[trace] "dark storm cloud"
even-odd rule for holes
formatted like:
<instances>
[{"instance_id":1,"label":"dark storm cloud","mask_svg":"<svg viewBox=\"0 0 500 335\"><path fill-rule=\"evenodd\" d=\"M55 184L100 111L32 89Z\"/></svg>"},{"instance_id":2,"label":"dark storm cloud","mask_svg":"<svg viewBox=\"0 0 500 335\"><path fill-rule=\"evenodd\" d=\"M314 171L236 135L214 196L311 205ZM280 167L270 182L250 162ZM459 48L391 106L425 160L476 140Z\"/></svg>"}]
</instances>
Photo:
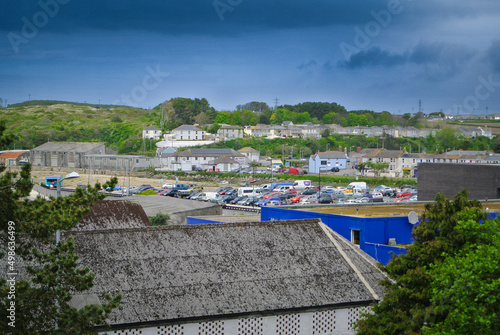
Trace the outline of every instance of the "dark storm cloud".
<instances>
[{"instance_id":1,"label":"dark storm cloud","mask_svg":"<svg viewBox=\"0 0 500 335\"><path fill-rule=\"evenodd\" d=\"M260 31L271 28L282 29L331 25L359 24L369 20L369 10L386 7L386 1L378 0L374 1L362 0L355 3L348 1L334 1L314 0L310 1L260 0L193 0L189 1L125 0L118 1L112 0L97 1L93 0L82 1L70 0L45 0L35 1L31 0L17 1L0 0L2 11L0 18L2 24L0 29L4 31L13 31L20 30L23 24L23 16L32 22L37 13L44 12L48 14L48 21L43 30L61 33L69 33L83 29L106 30L142 30L168 34L185 33L203 34L210 33L231 33ZM39 14L38 19L44 19Z\"/></svg>"},{"instance_id":2,"label":"dark storm cloud","mask_svg":"<svg viewBox=\"0 0 500 335\"><path fill-rule=\"evenodd\" d=\"M423 66L427 76L432 79L445 79L461 72L468 61L475 55L474 51L465 46L441 42L442 43L435 43L421 42L410 50L402 53L391 53L378 47L373 47L367 50L363 50L352 55L348 60L340 62L339 66L343 68L352 69L376 67L383 67L388 68L400 65L412 63Z\"/></svg>"},{"instance_id":3,"label":"dark storm cloud","mask_svg":"<svg viewBox=\"0 0 500 335\"><path fill-rule=\"evenodd\" d=\"M364 50L352 55L348 60L340 63L340 66L345 68L352 69L368 67L393 67L402 64L406 61L407 55L392 54L387 51L382 49L378 47L373 47L367 50Z\"/></svg>"},{"instance_id":4,"label":"dark storm cloud","mask_svg":"<svg viewBox=\"0 0 500 335\"><path fill-rule=\"evenodd\" d=\"M493 40L491 47L488 49L487 54L488 61L489 61L492 67L493 71L498 72L500 72L500 40L495 40L494 42Z\"/></svg>"}]
</instances>

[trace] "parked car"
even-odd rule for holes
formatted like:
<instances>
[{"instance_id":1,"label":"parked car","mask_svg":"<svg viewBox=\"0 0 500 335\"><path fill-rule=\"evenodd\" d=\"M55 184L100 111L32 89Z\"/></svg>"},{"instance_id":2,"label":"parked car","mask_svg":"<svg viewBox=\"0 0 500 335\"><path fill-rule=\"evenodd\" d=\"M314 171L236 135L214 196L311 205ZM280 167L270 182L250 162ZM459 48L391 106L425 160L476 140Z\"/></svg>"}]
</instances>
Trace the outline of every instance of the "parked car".
<instances>
[{"instance_id":1,"label":"parked car","mask_svg":"<svg viewBox=\"0 0 500 335\"><path fill-rule=\"evenodd\" d=\"M406 197L400 197L394 200L396 201L393 202L397 203L404 202L408 202L410 201L410 197L408 196L404 196Z\"/></svg>"},{"instance_id":2,"label":"parked car","mask_svg":"<svg viewBox=\"0 0 500 335\"><path fill-rule=\"evenodd\" d=\"M413 195L412 193L408 191L403 191L405 192L399 192L396 194L396 198L400 198L412 196Z\"/></svg>"},{"instance_id":3,"label":"parked car","mask_svg":"<svg viewBox=\"0 0 500 335\"><path fill-rule=\"evenodd\" d=\"M328 194L324 193L318 198L317 203L322 204L326 204L331 203L333 202L332 197Z\"/></svg>"},{"instance_id":4,"label":"parked car","mask_svg":"<svg viewBox=\"0 0 500 335\"><path fill-rule=\"evenodd\" d=\"M175 184L171 183L166 183L162 185L162 188L165 189L170 189L174 188Z\"/></svg>"},{"instance_id":5,"label":"parked car","mask_svg":"<svg viewBox=\"0 0 500 335\"><path fill-rule=\"evenodd\" d=\"M173 197L178 197L178 190L174 189L170 190L169 190L163 195Z\"/></svg>"},{"instance_id":6,"label":"parked car","mask_svg":"<svg viewBox=\"0 0 500 335\"><path fill-rule=\"evenodd\" d=\"M331 170L333 172L338 172L341 170L337 167L332 167Z\"/></svg>"}]
</instances>

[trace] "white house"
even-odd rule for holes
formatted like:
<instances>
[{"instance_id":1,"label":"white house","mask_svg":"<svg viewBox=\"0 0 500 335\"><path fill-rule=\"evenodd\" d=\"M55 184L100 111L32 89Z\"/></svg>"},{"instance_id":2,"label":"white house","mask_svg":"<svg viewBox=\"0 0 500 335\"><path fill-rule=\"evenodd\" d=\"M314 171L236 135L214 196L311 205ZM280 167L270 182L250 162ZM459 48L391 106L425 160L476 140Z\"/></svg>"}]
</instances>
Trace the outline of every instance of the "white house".
<instances>
[{"instance_id":1,"label":"white house","mask_svg":"<svg viewBox=\"0 0 500 335\"><path fill-rule=\"evenodd\" d=\"M233 125L224 125L217 131L217 135L220 141L221 140L229 140L233 139L242 138L244 137L244 127L237 126Z\"/></svg>"},{"instance_id":2,"label":"white house","mask_svg":"<svg viewBox=\"0 0 500 335\"><path fill-rule=\"evenodd\" d=\"M260 152L257 150L250 147L245 147L237 151L240 153L244 156L247 157L249 162L253 161L258 162L259 162L260 158Z\"/></svg>"},{"instance_id":3,"label":"white house","mask_svg":"<svg viewBox=\"0 0 500 335\"><path fill-rule=\"evenodd\" d=\"M328 151L324 152L319 152L314 155L311 155L309 159L309 172L314 173L319 173L319 170L324 171L330 170L333 168L337 167L340 169L346 169L349 158L345 152L335 151Z\"/></svg>"},{"instance_id":4,"label":"white house","mask_svg":"<svg viewBox=\"0 0 500 335\"><path fill-rule=\"evenodd\" d=\"M194 126L190 125L183 125L181 126L176 128L172 130L172 134L174 134L176 140L204 140L206 135L206 132Z\"/></svg>"},{"instance_id":5,"label":"white house","mask_svg":"<svg viewBox=\"0 0 500 335\"><path fill-rule=\"evenodd\" d=\"M162 131L157 128L153 126L149 126L143 130L142 137L144 139L151 139L158 140L160 139L162 135Z\"/></svg>"},{"instance_id":6,"label":"white house","mask_svg":"<svg viewBox=\"0 0 500 335\"><path fill-rule=\"evenodd\" d=\"M161 168L165 170L178 171L212 170L223 172L228 172L236 168L246 165L247 158L238 152L232 149L188 149L186 150L176 152L165 158L162 158L161 163L162 164Z\"/></svg>"}]
</instances>

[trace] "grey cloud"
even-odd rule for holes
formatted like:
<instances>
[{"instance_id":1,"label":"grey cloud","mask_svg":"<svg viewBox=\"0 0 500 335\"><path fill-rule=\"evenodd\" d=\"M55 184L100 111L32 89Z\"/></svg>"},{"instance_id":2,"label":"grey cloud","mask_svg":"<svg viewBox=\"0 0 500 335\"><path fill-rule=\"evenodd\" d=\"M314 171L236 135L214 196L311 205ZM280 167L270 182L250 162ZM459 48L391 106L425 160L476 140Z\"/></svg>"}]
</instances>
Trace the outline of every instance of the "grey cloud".
<instances>
[{"instance_id":1,"label":"grey cloud","mask_svg":"<svg viewBox=\"0 0 500 335\"><path fill-rule=\"evenodd\" d=\"M350 69L362 68L369 67L392 67L403 64L406 60L406 55L402 54L392 54L387 51L382 49L378 47L373 47L367 50L363 50L353 55L347 60L339 63L340 67L344 67Z\"/></svg>"},{"instance_id":2,"label":"grey cloud","mask_svg":"<svg viewBox=\"0 0 500 335\"><path fill-rule=\"evenodd\" d=\"M491 47L488 49L487 54L487 58L492 67L493 71L498 72L500 72L500 40L495 40L494 42L493 40Z\"/></svg>"},{"instance_id":3,"label":"grey cloud","mask_svg":"<svg viewBox=\"0 0 500 335\"><path fill-rule=\"evenodd\" d=\"M449 78L461 72L466 63L477 53L465 46L448 43L433 43L421 42L412 49L401 53L391 53L378 47L373 47L367 50L363 50L354 54L347 60L338 63L339 67L350 69L377 67L391 68L400 65L412 63L423 67L424 75L430 79L437 80Z\"/></svg>"}]
</instances>

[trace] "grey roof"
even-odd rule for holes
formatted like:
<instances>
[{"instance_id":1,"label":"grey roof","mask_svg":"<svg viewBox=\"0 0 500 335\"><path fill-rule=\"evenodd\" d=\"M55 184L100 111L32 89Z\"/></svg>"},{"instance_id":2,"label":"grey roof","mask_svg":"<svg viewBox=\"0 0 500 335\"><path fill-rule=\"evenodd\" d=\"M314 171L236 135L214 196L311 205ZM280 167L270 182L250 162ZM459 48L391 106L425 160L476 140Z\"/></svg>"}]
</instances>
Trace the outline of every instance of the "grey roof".
<instances>
[{"instance_id":1,"label":"grey roof","mask_svg":"<svg viewBox=\"0 0 500 335\"><path fill-rule=\"evenodd\" d=\"M223 156L223 157L218 158L214 160L214 161L210 163L210 165L225 164L223 163L230 164L241 164L239 163L233 159L227 156Z\"/></svg>"},{"instance_id":2,"label":"grey roof","mask_svg":"<svg viewBox=\"0 0 500 335\"><path fill-rule=\"evenodd\" d=\"M203 155L235 155L239 156L242 155L238 153L232 149L227 149L223 148L225 149L190 149L190 150L192 154Z\"/></svg>"},{"instance_id":3,"label":"grey roof","mask_svg":"<svg viewBox=\"0 0 500 335\"><path fill-rule=\"evenodd\" d=\"M159 131L159 129L153 126L149 126L143 130L154 130Z\"/></svg>"},{"instance_id":4,"label":"grey roof","mask_svg":"<svg viewBox=\"0 0 500 335\"><path fill-rule=\"evenodd\" d=\"M104 143L100 142L47 142L31 150L34 151L44 151L67 152L74 152L85 153L92 150L105 145Z\"/></svg>"},{"instance_id":5,"label":"grey roof","mask_svg":"<svg viewBox=\"0 0 500 335\"><path fill-rule=\"evenodd\" d=\"M318 152L317 155L322 159L347 159L347 155L343 152L333 151L328 151L324 152Z\"/></svg>"},{"instance_id":6,"label":"grey roof","mask_svg":"<svg viewBox=\"0 0 500 335\"><path fill-rule=\"evenodd\" d=\"M385 277L376 267L370 257L316 219L227 224L214 224L68 232L63 234L63 240L72 235L81 266L90 268L95 275L94 287L75 298L84 301L86 296L90 298L97 296L102 300L105 293L121 294L123 298L119 308L111 313L108 323L115 325L131 323L142 324L158 321L171 322L180 318L194 318L251 313L271 313L278 310L319 308L333 305L366 304L381 297L384 289L377 282Z\"/></svg>"},{"instance_id":7,"label":"grey roof","mask_svg":"<svg viewBox=\"0 0 500 335\"><path fill-rule=\"evenodd\" d=\"M202 131L202 130L192 125L183 125L181 126L180 126L172 130L172 131L189 130L198 131Z\"/></svg>"},{"instance_id":8,"label":"grey roof","mask_svg":"<svg viewBox=\"0 0 500 335\"><path fill-rule=\"evenodd\" d=\"M144 210L140 204L122 200L116 201L110 201L102 200L94 204L89 213L86 214L80 222L75 225L75 230L109 229L124 228L147 227L152 226Z\"/></svg>"}]
</instances>

